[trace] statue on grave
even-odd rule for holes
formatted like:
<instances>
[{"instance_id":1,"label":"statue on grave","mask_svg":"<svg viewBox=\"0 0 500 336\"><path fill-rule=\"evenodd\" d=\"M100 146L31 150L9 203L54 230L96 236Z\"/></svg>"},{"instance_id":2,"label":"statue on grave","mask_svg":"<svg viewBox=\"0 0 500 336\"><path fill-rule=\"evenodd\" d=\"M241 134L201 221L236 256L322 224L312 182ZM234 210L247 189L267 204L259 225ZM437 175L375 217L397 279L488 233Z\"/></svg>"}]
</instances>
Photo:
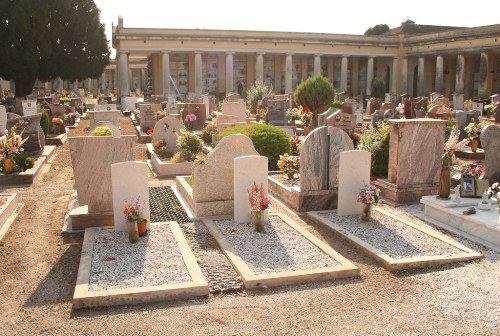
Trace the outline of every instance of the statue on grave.
<instances>
[{"instance_id":1,"label":"statue on grave","mask_svg":"<svg viewBox=\"0 0 500 336\"><path fill-rule=\"evenodd\" d=\"M437 198L442 199L446 199L444 200L450 199L450 180L451 170L453 163L453 149L449 149L443 154L442 159L442 163L440 176L438 194Z\"/></svg>"},{"instance_id":2,"label":"statue on grave","mask_svg":"<svg viewBox=\"0 0 500 336\"><path fill-rule=\"evenodd\" d=\"M454 197L453 201L456 202L460 202L460 184L458 184L454 189Z\"/></svg>"}]
</instances>

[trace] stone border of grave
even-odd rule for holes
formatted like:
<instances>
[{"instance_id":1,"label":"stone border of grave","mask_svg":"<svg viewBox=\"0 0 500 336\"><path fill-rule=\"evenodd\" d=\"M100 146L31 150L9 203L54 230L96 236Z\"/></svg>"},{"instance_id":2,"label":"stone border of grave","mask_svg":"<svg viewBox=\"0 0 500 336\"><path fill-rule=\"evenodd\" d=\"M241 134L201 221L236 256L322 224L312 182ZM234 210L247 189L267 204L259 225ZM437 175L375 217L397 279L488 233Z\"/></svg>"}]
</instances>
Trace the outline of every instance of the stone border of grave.
<instances>
[{"instance_id":1,"label":"stone border of grave","mask_svg":"<svg viewBox=\"0 0 500 336\"><path fill-rule=\"evenodd\" d=\"M153 223L150 225L158 225L169 224L171 230L192 280L191 282L152 286L113 289L97 291L89 291L90 273L92 269L92 263L95 235L98 230L115 230L109 227L103 228L87 228L85 232L76 284L73 299L73 308L78 309L92 307L98 307L131 304L147 303L170 300L185 299L203 296L208 297L209 293L208 283L205 279L189 246L177 222L164 222L160 223Z\"/></svg>"},{"instance_id":2,"label":"stone border of grave","mask_svg":"<svg viewBox=\"0 0 500 336\"><path fill-rule=\"evenodd\" d=\"M418 225L380 209L375 208L371 211L377 211L427 235L453 247L462 251L463 253L427 256L419 256L403 258L392 258L385 252L369 244L353 234L348 232L331 221L321 216L322 215L333 211L322 211L308 212L307 214L313 221L322 225L332 230L346 240L352 243L362 251L381 264L386 269L390 271L406 270L431 267L446 264L472 260L482 258L482 254L468 248L447 236L443 234ZM363 225L370 226L369 222L363 222Z\"/></svg>"},{"instance_id":3,"label":"stone border of grave","mask_svg":"<svg viewBox=\"0 0 500 336\"><path fill-rule=\"evenodd\" d=\"M8 193L4 194L0 194L0 197L7 198L6 203L0 206L0 241L2 241L7 232L24 205L23 203L19 203L18 200L17 193L13 193L11 194Z\"/></svg>"},{"instance_id":4,"label":"stone border of grave","mask_svg":"<svg viewBox=\"0 0 500 336\"><path fill-rule=\"evenodd\" d=\"M296 231L321 251L339 263L341 266L308 269L259 274L255 274L248 265L241 257L237 255L234 248L225 237L214 221L232 219L227 217L221 217L201 218L201 219L217 242L222 250L241 277L246 289L273 287L322 281L333 280L356 277L360 276L359 268L328 245L287 216L281 213L272 213L268 216L279 216L290 228L288 229ZM249 245L253 242L248 241Z\"/></svg>"},{"instance_id":5,"label":"stone border of grave","mask_svg":"<svg viewBox=\"0 0 500 336\"><path fill-rule=\"evenodd\" d=\"M435 195L432 196L423 196L420 202L425 206L423 215L416 215L421 219L448 231L464 237L470 240L500 252L500 227L494 225L499 221L499 214L497 204L495 199L490 199L490 210L484 210L478 209L478 203L481 203L481 199L461 198L456 202L452 200L438 200ZM472 206L476 208L476 214L468 215L463 215L463 211Z\"/></svg>"},{"instance_id":6,"label":"stone border of grave","mask_svg":"<svg viewBox=\"0 0 500 336\"><path fill-rule=\"evenodd\" d=\"M150 143L152 140L152 136L149 135L141 131L141 127L140 125L136 125L135 127L137 134L139 143Z\"/></svg>"},{"instance_id":7,"label":"stone border of grave","mask_svg":"<svg viewBox=\"0 0 500 336\"><path fill-rule=\"evenodd\" d=\"M67 140L68 136L67 137L67 133L61 133L61 134L50 137L45 138L45 143L46 145L59 146L63 145Z\"/></svg>"},{"instance_id":8,"label":"stone border of grave","mask_svg":"<svg viewBox=\"0 0 500 336\"><path fill-rule=\"evenodd\" d=\"M35 161L34 166L24 172L22 172L7 174L0 173L0 185L11 185L32 184L44 171L45 165L47 162L55 152L56 146L45 146L43 151L40 155Z\"/></svg>"},{"instance_id":9,"label":"stone border of grave","mask_svg":"<svg viewBox=\"0 0 500 336\"><path fill-rule=\"evenodd\" d=\"M182 175L187 175L191 174L194 162L182 162L178 163L172 162L163 162L154 150L153 144L149 143L145 146L147 146L147 150L150 156L150 160L147 160L148 165L155 177L166 177Z\"/></svg>"}]
</instances>

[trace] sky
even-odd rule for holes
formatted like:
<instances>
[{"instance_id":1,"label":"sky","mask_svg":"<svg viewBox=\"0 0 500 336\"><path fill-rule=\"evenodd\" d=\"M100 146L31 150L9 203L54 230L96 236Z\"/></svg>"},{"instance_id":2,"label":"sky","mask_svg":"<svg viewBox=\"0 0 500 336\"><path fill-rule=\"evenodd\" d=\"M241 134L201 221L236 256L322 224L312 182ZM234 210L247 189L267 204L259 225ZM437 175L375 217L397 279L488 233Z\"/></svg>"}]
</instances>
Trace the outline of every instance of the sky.
<instances>
[{"instance_id":1,"label":"sky","mask_svg":"<svg viewBox=\"0 0 500 336\"><path fill-rule=\"evenodd\" d=\"M410 2L398 0L382 1L342 1L340 6L339 1L319 0L295 1L258 0L242 1L202 1L198 0L180 1L145 0L136 1L94 0L101 13L101 20L106 26L107 38L111 41L111 26L117 24L119 14L124 17L124 27L137 28L178 28L269 31L304 32L363 35L367 29L378 24L387 24L391 28L395 28L408 19L420 24L448 26L471 27L500 24L500 16L491 14L498 6L498 1L490 0L478 2L477 12L472 11L474 6L465 3L430 0L418 0L410 7Z\"/></svg>"}]
</instances>

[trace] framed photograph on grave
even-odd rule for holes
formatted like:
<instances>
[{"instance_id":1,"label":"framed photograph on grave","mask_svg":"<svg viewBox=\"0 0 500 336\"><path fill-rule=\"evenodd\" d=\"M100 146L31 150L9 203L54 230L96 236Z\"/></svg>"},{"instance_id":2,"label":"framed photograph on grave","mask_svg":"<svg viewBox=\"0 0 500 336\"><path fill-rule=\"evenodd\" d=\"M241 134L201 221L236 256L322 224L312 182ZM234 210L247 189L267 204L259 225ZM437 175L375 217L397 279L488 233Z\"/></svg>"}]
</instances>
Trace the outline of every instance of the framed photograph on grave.
<instances>
[{"instance_id":1,"label":"framed photograph on grave","mask_svg":"<svg viewBox=\"0 0 500 336\"><path fill-rule=\"evenodd\" d=\"M472 178L462 178L461 181L461 196L466 197L473 197L475 196L475 192L474 179Z\"/></svg>"}]
</instances>

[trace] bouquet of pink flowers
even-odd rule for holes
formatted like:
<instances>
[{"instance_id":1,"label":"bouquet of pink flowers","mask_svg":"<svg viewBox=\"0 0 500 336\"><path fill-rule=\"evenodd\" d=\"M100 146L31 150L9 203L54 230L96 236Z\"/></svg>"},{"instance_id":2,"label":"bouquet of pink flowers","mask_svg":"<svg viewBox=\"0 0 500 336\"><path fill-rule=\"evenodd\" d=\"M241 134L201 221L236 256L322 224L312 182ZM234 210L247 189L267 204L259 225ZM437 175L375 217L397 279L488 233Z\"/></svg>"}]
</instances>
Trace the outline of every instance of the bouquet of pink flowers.
<instances>
[{"instance_id":1,"label":"bouquet of pink flowers","mask_svg":"<svg viewBox=\"0 0 500 336\"><path fill-rule=\"evenodd\" d=\"M254 183L251 188L248 192L249 196L249 202L251 211L262 211L267 209L271 203L270 199L266 197L265 192L263 185L257 186L255 182Z\"/></svg>"},{"instance_id":2,"label":"bouquet of pink flowers","mask_svg":"<svg viewBox=\"0 0 500 336\"><path fill-rule=\"evenodd\" d=\"M462 172L462 177L468 178L472 178L477 179L481 176L484 171L484 166L480 165L469 165L469 166L465 168Z\"/></svg>"},{"instance_id":3,"label":"bouquet of pink flowers","mask_svg":"<svg viewBox=\"0 0 500 336\"><path fill-rule=\"evenodd\" d=\"M194 113L190 113L186 115L185 120L187 122L192 122L197 120L195 119L197 119L195 114Z\"/></svg>"},{"instance_id":4,"label":"bouquet of pink flowers","mask_svg":"<svg viewBox=\"0 0 500 336\"><path fill-rule=\"evenodd\" d=\"M375 185L369 184L371 185L365 185L358 194L357 197L357 202L367 204L378 203L379 199L380 189L378 189Z\"/></svg>"},{"instance_id":5,"label":"bouquet of pink flowers","mask_svg":"<svg viewBox=\"0 0 500 336\"><path fill-rule=\"evenodd\" d=\"M123 210L123 214L125 218L127 221L132 222L137 221L141 219L142 221L143 215L141 205L139 201L139 197L134 201L127 201L124 203Z\"/></svg>"},{"instance_id":6,"label":"bouquet of pink flowers","mask_svg":"<svg viewBox=\"0 0 500 336\"><path fill-rule=\"evenodd\" d=\"M300 162L299 156L289 156L288 153L283 154L285 155L280 155L280 158L277 163L278 166L281 171L286 174L293 174L299 172Z\"/></svg>"}]
</instances>

